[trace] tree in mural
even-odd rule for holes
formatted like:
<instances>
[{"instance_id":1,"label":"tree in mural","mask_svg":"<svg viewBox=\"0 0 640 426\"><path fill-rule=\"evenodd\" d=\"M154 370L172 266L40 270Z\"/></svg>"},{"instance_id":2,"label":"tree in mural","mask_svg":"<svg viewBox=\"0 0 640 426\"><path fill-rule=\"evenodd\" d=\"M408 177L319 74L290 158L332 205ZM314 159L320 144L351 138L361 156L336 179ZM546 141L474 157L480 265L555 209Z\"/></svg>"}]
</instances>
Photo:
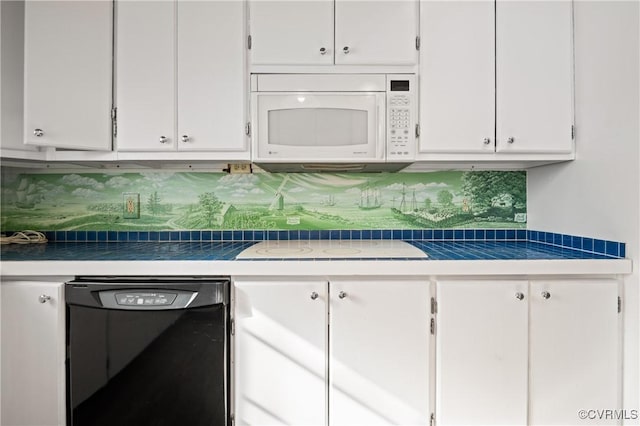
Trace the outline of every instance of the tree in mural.
<instances>
[{"instance_id":1,"label":"tree in mural","mask_svg":"<svg viewBox=\"0 0 640 426\"><path fill-rule=\"evenodd\" d=\"M470 201L472 209L477 213L487 212L492 206L508 207L512 211L518 208L524 208L526 205L526 176L525 172L483 171L476 171L472 172L464 172L461 178L461 189L463 193Z\"/></svg>"},{"instance_id":2,"label":"tree in mural","mask_svg":"<svg viewBox=\"0 0 640 426\"><path fill-rule=\"evenodd\" d=\"M201 209L204 211L207 221L208 227L212 227L213 219L214 215L220 212L222 208L223 204L216 196L213 192L207 192L199 195L199 201Z\"/></svg>"},{"instance_id":3,"label":"tree in mural","mask_svg":"<svg viewBox=\"0 0 640 426\"><path fill-rule=\"evenodd\" d=\"M150 194L148 199L147 200L147 207L150 213L154 216L159 213L161 209L160 198L160 197L157 191L156 191L151 194Z\"/></svg>"},{"instance_id":4,"label":"tree in mural","mask_svg":"<svg viewBox=\"0 0 640 426\"><path fill-rule=\"evenodd\" d=\"M439 204L444 208L448 208L453 206L453 200L454 196L453 195L450 191L446 190L440 190L437 195L437 199Z\"/></svg>"},{"instance_id":5,"label":"tree in mural","mask_svg":"<svg viewBox=\"0 0 640 426\"><path fill-rule=\"evenodd\" d=\"M431 198L427 197L424 201L424 209L428 211L430 211L432 208L432 202Z\"/></svg>"}]
</instances>

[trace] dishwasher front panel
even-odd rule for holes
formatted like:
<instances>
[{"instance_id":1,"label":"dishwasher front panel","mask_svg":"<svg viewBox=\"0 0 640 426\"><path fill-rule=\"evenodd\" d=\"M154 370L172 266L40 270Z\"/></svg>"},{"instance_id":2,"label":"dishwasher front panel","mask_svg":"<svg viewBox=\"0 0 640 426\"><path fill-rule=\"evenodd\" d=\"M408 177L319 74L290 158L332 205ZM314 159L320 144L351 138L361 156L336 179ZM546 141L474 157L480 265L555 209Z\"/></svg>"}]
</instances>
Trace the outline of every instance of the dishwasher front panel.
<instances>
[{"instance_id":1,"label":"dishwasher front panel","mask_svg":"<svg viewBox=\"0 0 640 426\"><path fill-rule=\"evenodd\" d=\"M66 284L67 316L67 376L68 424L72 426L111 426L115 425L164 426L192 425L223 426L228 424L228 340L228 281L202 282L130 282L108 283L76 281Z\"/></svg>"}]
</instances>

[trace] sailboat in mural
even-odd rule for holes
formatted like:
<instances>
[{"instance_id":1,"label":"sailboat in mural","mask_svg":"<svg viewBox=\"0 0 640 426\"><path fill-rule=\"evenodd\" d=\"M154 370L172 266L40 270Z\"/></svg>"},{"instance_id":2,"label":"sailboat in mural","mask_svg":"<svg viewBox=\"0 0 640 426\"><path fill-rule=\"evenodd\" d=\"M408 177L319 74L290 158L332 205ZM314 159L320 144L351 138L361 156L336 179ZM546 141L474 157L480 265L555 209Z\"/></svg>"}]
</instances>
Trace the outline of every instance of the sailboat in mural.
<instances>
[{"instance_id":1,"label":"sailboat in mural","mask_svg":"<svg viewBox=\"0 0 640 426\"><path fill-rule=\"evenodd\" d=\"M322 202L322 204L326 206L335 206L336 204L335 197L332 195L328 195Z\"/></svg>"},{"instance_id":2,"label":"sailboat in mural","mask_svg":"<svg viewBox=\"0 0 640 426\"><path fill-rule=\"evenodd\" d=\"M378 188L371 188L367 186L361 192L360 203L359 201L358 207L363 210L370 210L380 208L382 205L380 191Z\"/></svg>"}]
</instances>

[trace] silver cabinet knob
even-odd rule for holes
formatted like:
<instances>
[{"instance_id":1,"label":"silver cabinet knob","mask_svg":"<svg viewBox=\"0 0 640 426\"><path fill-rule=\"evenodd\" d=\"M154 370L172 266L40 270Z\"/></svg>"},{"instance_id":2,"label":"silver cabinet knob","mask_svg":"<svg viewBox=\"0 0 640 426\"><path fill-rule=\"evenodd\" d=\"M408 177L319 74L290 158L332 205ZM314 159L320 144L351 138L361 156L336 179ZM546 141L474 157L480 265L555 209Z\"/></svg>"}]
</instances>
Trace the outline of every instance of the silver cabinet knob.
<instances>
[{"instance_id":1,"label":"silver cabinet knob","mask_svg":"<svg viewBox=\"0 0 640 426\"><path fill-rule=\"evenodd\" d=\"M507 143L512 144L515 142L515 138L514 137L510 137L507 139Z\"/></svg>"},{"instance_id":2,"label":"silver cabinet knob","mask_svg":"<svg viewBox=\"0 0 640 426\"><path fill-rule=\"evenodd\" d=\"M168 138L165 136L160 136L159 138L159 142L163 144L168 143Z\"/></svg>"},{"instance_id":3,"label":"silver cabinet knob","mask_svg":"<svg viewBox=\"0 0 640 426\"><path fill-rule=\"evenodd\" d=\"M484 137L483 142L485 145L489 145L491 141L491 139L489 138L485 138Z\"/></svg>"},{"instance_id":4,"label":"silver cabinet knob","mask_svg":"<svg viewBox=\"0 0 640 426\"><path fill-rule=\"evenodd\" d=\"M45 294L41 294L38 299L40 303L45 303L51 300L51 296Z\"/></svg>"},{"instance_id":5,"label":"silver cabinet knob","mask_svg":"<svg viewBox=\"0 0 640 426\"><path fill-rule=\"evenodd\" d=\"M519 300L523 300L524 298L524 294L520 292L518 292L517 294L516 292L515 298Z\"/></svg>"},{"instance_id":6,"label":"silver cabinet knob","mask_svg":"<svg viewBox=\"0 0 640 426\"><path fill-rule=\"evenodd\" d=\"M338 295L339 298L342 299L346 298L347 297L347 293L343 291L340 291Z\"/></svg>"},{"instance_id":7,"label":"silver cabinet knob","mask_svg":"<svg viewBox=\"0 0 640 426\"><path fill-rule=\"evenodd\" d=\"M321 47L320 50L319 49L321 55L325 55L327 52L326 48L325 47Z\"/></svg>"},{"instance_id":8,"label":"silver cabinet knob","mask_svg":"<svg viewBox=\"0 0 640 426\"><path fill-rule=\"evenodd\" d=\"M312 300L316 300L318 297L318 293L316 292L312 292L310 296L310 297Z\"/></svg>"},{"instance_id":9,"label":"silver cabinet knob","mask_svg":"<svg viewBox=\"0 0 640 426\"><path fill-rule=\"evenodd\" d=\"M35 129L34 132L33 132L36 137L41 137L45 134L44 133L42 129Z\"/></svg>"},{"instance_id":10,"label":"silver cabinet knob","mask_svg":"<svg viewBox=\"0 0 640 426\"><path fill-rule=\"evenodd\" d=\"M545 299L549 299L551 296L549 292L545 291L541 293L542 297Z\"/></svg>"},{"instance_id":11,"label":"silver cabinet knob","mask_svg":"<svg viewBox=\"0 0 640 426\"><path fill-rule=\"evenodd\" d=\"M350 51L349 47L347 46L346 45L343 49L343 53L346 54L348 54Z\"/></svg>"},{"instance_id":12,"label":"silver cabinet knob","mask_svg":"<svg viewBox=\"0 0 640 426\"><path fill-rule=\"evenodd\" d=\"M190 138L188 135L182 135L181 140L181 141L185 143L188 142L189 142Z\"/></svg>"}]
</instances>

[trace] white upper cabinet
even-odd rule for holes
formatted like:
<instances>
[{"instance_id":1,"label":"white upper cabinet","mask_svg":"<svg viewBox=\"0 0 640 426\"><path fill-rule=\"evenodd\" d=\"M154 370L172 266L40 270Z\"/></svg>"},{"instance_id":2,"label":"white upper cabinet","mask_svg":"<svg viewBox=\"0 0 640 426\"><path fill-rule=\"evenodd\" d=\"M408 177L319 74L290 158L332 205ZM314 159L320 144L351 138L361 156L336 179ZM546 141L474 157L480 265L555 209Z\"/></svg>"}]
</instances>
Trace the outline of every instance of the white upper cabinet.
<instances>
[{"instance_id":1,"label":"white upper cabinet","mask_svg":"<svg viewBox=\"0 0 640 426\"><path fill-rule=\"evenodd\" d=\"M494 1L479 1L470 2L452 1L426 1L421 4L421 57L420 94L421 152L494 152L495 114Z\"/></svg>"},{"instance_id":2,"label":"white upper cabinet","mask_svg":"<svg viewBox=\"0 0 640 426\"><path fill-rule=\"evenodd\" d=\"M414 0L393 0L368 1L350 0L272 1L252 0L250 4L251 65L413 65L417 61L416 38L418 34L418 2Z\"/></svg>"},{"instance_id":3,"label":"white upper cabinet","mask_svg":"<svg viewBox=\"0 0 640 426\"><path fill-rule=\"evenodd\" d=\"M175 133L175 29L175 4L170 1L147 2L122 1L117 4L117 68L116 76L117 134L118 150L139 150L164 151L174 150L176 146Z\"/></svg>"},{"instance_id":4,"label":"white upper cabinet","mask_svg":"<svg viewBox=\"0 0 640 426\"><path fill-rule=\"evenodd\" d=\"M179 149L185 151L200 151L204 150L225 151L244 151L248 145L244 134L245 118L245 84L244 5L238 1L183 1L178 1L177 18L178 33L177 44L178 60L177 64L178 82L177 124Z\"/></svg>"},{"instance_id":5,"label":"white upper cabinet","mask_svg":"<svg viewBox=\"0 0 640 426\"><path fill-rule=\"evenodd\" d=\"M252 64L275 65L283 64L306 65L333 65L334 0L288 1L272 1L256 0L250 2L249 18L250 22L250 32L252 40L250 55Z\"/></svg>"},{"instance_id":6,"label":"white upper cabinet","mask_svg":"<svg viewBox=\"0 0 640 426\"><path fill-rule=\"evenodd\" d=\"M244 127L246 122L245 99L245 36L244 25L245 15L243 3L238 1L180 1L125 1L118 3L117 16L117 143L119 151L216 151L245 152L248 158L248 148Z\"/></svg>"},{"instance_id":7,"label":"white upper cabinet","mask_svg":"<svg viewBox=\"0 0 640 426\"><path fill-rule=\"evenodd\" d=\"M111 110L112 106L112 20L113 1L31 1L25 3L24 136L25 144L85 150L111 150L112 142Z\"/></svg>"},{"instance_id":8,"label":"white upper cabinet","mask_svg":"<svg viewBox=\"0 0 640 426\"><path fill-rule=\"evenodd\" d=\"M411 0L375 0L371 1L355 0L335 0L335 63L342 65L411 65L416 63L418 53L416 47L416 38L418 34L418 2Z\"/></svg>"},{"instance_id":9,"label":"white upper cabinet","mask_svg":"<svg viewBox=\"0 0 640 426\"><path fill-rule=\"evenodd\" d=\"M423 1L421 5L420 120L421 133L419 151L426 154L493 154L497 153L563 155L569 160L573 151L573 85L572 2L568 0L550 1L480 1L463 2L453 1Z\"/></svg>"},{"instance_id":10,"label":"white upper cabinet","mask_svg":"<svg viewBox=\"0 0 640 426\"><path fill-rule=\"evenodd\" d=\"M5 156L10 152L15 156L28 155L27 152L37 151L36 147L23 144L23 112L24 103L23 99L24 43L24 1L0 1L0 8L0 144L0 155Z\"/></svg>"},{"instance_id":11,"label":"white upper cabinet","mask_svg":"<svg viewBox=\"0 0 640 426\"><path fill-rule=\"evenodd\" d=\"M500 152L547 152L570 153L573 148L572 130L573 118L573 74L572 1L524 1L498 0L496 6L496 62L497 100L496 149Z\"/></svg>"}]
</instances>

